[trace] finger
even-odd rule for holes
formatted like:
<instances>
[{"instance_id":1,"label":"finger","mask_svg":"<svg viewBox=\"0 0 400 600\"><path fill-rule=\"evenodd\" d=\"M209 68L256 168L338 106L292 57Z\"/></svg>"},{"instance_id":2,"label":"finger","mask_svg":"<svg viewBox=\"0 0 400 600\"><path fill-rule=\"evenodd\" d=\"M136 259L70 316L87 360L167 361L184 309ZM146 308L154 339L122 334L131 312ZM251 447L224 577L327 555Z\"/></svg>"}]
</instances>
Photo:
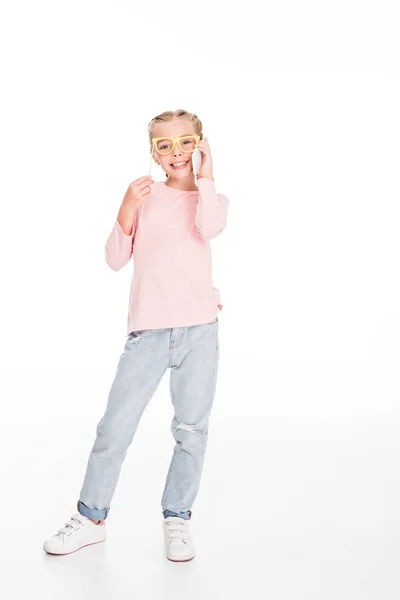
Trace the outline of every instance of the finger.
<instances>
[{"instance_id":1,"label":"finger","mask_svg":"<svg viewBox=\"0 0 400 600\"><path fill-rule=\"evenodd\" d=\"M143 181L144 182L149 179L152 179L152 177L148 175L141 177L137 179L133 182L135 186L136 185L140 185Z\"/></svg>"},{"instance_id":2,"label":"finger","mask_svg":"<svg viewBox=\"0 0 400 600\"><path fill-rule=\"evenodd\" d=\"M140 195L144 195L142 194L148 191L151 191L151 184L147 184L137 189L136 192L137 193Z\"/></svg>"},{"instance_id":3,"label":"finger","mask_svg":"<svg viewBox=\"0 0 400 600\"><path fill-rule=\"evenodd\" d=\"M140 190L141 190L145 188L150 185L154 184L154 180L152 178L146 177L145 180L144 180L134 186Z\"/></svg>"},{"instance_id":4,"label":"finger","mask_svg":"<svg viewBox=\"0 0 400 600\"><path fill-rule=\"evenodd\" d=\"M141 188L140 190L140 194L141 196L145 196L151 193L151 184L147 184L147 185Z\"/></svg>"},{"instance_id":5,"label":"finger","mask_svg":"<svg viewBox=\"0 0 400 600\"><path fill-rule=\"evenodd\" d=\"M148 185L136 191L136 196L142 197L147 195L151 193L151 187Z\"/></svg>"}]
</instances>

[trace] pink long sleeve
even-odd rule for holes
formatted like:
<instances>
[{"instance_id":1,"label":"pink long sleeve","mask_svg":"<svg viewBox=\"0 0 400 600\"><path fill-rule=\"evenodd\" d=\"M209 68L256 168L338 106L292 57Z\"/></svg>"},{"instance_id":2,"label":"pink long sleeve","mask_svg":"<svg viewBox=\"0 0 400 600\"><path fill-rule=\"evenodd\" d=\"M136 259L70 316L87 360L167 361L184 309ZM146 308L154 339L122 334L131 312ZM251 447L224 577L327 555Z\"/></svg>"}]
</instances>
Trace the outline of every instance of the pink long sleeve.
<instances>
[{"instance_id":1,"label":"pink long sleeve","mask_svg":"<svg viewBox=\"0 0 400 600\"><path fill-rule=\"evenodd\" d=\"M133 222L132 231L130 235L125 234L117 218L105 244L105 258L107 263L113 270L117 271L126 265L132 255L134 237L137 226L137 213L135 213L135 218Z\"/></svg>"},{"instance_id":2,"label":"pink long sleeve","mask_svg":"<svg viewBox=\"0 0 400 600\"><path fill-rule=\"evenodd\" d=\"M225 229L227 218L227 212L229 201L225 195L216 193L215 183L210 179L204 177L197 180L197 184L199 191L199 199L196 210L195 224L198 233L204 239L211 239L215 237Z\"/></svg>"},{"instance_id":3,"label":"pink long sleeve","mask_svg":"<svg viewBox=\"0 0 400 600\"><path fill-rule=\"evenodd\" d=\"M216 193L214 181L201 177L197 182L198 190L194 191L181 190L167 186L165 182L157 182L151 186L151 193L142 206L141 210L136 212L131 235L126 235L116 219L105 246L106 263L116 272L125 266L133 255L133 274L131 282L127 321L128 333L139 330L173 327L180 327L211 322L222 308L219 289L213 286L211 249L209 240L217 235L225 228L229 201L225 195Z\"/></svg>"}]
</instances>

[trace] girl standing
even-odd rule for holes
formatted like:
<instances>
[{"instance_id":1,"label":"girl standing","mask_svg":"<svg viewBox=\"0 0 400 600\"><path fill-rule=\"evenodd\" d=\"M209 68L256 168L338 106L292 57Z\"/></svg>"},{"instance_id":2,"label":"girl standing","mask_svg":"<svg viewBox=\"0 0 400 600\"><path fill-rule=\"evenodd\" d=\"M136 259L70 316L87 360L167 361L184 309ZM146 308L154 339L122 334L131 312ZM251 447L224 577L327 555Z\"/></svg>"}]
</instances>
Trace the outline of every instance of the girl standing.
<instances>
[{"instance_id":1,"label":"girl standing","mask_svg":"<svg viewBox=\"0 0 400 600\"><path fill-rule=\"evenodd\" d=\"M134 273L131 284L127 323L127 338L109 394L105 412L97 426L95 441L89 457L85 476L77 504L77 510L58 532L44 542L43 549L50 554L67 554L87 545L105 540L105 524L126 452L132 441L142 414L155 392L166 370L170 368L170 389L174 412L171 428L175 445L161 501L166 557L174 561L192 560L195 551L189 528L193 504L198 493L207 442L209 418L215 393L219 358L218 314L222 307L219 290L213 286L211 252L209 241L223 231L227 221L228 197L216 192L210 147L207 138L203 139L202 123L196 115L183 110L164 112L150 121L148 128L152 159L165 171L167 180L156 182L149 176L140 177L129 185L105 246L106 263L117 272L133 257ZM193 171L192 156L196 149L201 150L202 160L196 179Z\"/></svg>"}]
</instances>

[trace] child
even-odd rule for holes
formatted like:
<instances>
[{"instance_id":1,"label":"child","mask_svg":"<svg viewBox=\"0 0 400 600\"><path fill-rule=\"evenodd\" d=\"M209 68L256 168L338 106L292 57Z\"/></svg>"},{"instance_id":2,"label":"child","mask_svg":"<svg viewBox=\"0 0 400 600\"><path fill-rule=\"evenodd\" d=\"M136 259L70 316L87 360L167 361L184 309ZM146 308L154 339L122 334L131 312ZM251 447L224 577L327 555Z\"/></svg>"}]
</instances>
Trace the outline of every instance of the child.
<instances>
[{"instance_id":1,"label":"child","mask_svg":"<svg viewBox=\"0 0 400 600\"><path fill-rule=\"evenodd\" d=\"M212 285L211 251L209 241L224 230L227 217L228 197L216 193L210 147L207 138L203 139L201 120L194 114L183 110L164 112L150 121L148 128L152 158L166 173L167 180L156 182L149 176L141 177L130 183L105 246L106 263L117 272L133 257L134 265L128 312L128 335L109 394L106 410L97 427L97 435L88 460L86 473L75 513L56 534L45 541L43 547L49 554L68 554L88 545L105 540L105 523L123 462L143 412L156 390L167 368L171 368L170 387L174 413L171 430L176 441L161 501L166 557L174 561L187 561L194 557L195 551L189 528L191 509L198 492L207 442L209 418L215 393L219 358L218 311L222 309L218 289ZM194 149L201 150L202 158L196 181L192 163Z\"/></svg>"}]
</instances>

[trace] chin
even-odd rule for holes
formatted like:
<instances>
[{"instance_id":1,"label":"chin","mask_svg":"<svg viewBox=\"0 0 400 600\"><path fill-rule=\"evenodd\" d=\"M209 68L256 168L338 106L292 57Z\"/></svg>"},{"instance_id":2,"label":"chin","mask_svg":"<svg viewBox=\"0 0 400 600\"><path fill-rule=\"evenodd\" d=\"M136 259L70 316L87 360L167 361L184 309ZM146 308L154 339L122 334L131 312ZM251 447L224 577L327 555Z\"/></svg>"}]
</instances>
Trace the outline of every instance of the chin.
<instances>
[{"instance_id":1,"label":"chin","mask_svg":"<svg viewBox=\"0 0 400 600\"><path fill-rule=\"evenodd\" d=\"M184 172L171 172L173 173L168 172L168 176L170 177L177 178L186 178L191 175L193 174L193 173L192 169L191 169Z\"/></svg>"}]
</instances>

